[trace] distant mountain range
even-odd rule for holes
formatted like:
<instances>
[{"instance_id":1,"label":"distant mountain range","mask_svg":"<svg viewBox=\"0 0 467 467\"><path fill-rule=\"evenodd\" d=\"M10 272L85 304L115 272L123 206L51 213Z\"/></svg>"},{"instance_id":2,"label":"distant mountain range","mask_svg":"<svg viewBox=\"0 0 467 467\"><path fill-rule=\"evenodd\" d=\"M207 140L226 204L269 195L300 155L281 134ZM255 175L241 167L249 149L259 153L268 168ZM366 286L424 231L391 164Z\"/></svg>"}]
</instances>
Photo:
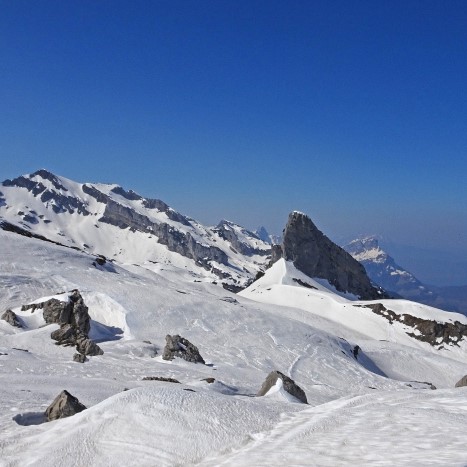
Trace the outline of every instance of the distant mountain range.
<instances>
[{"instance_id":1,"label":"distant mountain range","mask_svg":"<svg viewBox=\"0 0 467 467\"><path fill-rule=\"evenodd\" d=\"M145 198L131 190L127 191L118 185L90 183L78 183L42 169L31 174L4 181L0 186L0 217L4 229L23 229L26 234L43 237L54 242L93 254L98 254L119 262L143 264L147 268L153 270L176 268L200 281L219 282L228 290L238 291L250 283L253 277L269 263L271 246L255 234L232 222L222 220L216 227L206 227L195 220L177 212L161 200Z\"/></svg>"},{"instance_id":2,"label":"distant mountain range","mask_svg":"<svg viewBox=\"0 0 467 467\"><path fill-rule=\"evenodd\" d=\"M398 264L391 256L380 247L378 236L364 236L351 241L343 247L348 252L364 266L370 278L376 283L394 295L400 297L446 310L459 312L467 314L467 286L457 286L442 287L424 284L411 273Z\"/></svg>"},{"instance_id":3,"label":"distant mountain range","mask_svg":"<svg viewBox=\"0 0 467 467\"><path fill-rule=\"evenodd\" d=\"M349 259L343 256L339 248L320 232L307 217L298 216L294 226L304 222L313 238L302 244L301 233L292 242L294 250L315 252L310 256L307 252L303 261L286 245L297 232L284 230L282 237L270 235L264 226L253 232L231 221L221 220L217 226L208 227L176 211L161 200L145 198L131 190L127 190L115 184L79 183L41 169L31 174L4 181L0 186L0 222L3 229L43 239L122 263L137 264L154 272L180 274L200 282L214 282L231 291L238 292L246 287L269 267L275 246L282 245L282 257L293 260L299 269L310 275L327 281L338 290L369 298L373 295L357 269L343 281L342 271L349 267ZM376 236L357 238L343 247L352 257L363 265L371 281L394 296L404 298L451 311L467 313L467 287L442 287L424 284L411 273L396 263L394 259L380 247ZM311 269L304 263L311 263L318 261ZM321 251L327 251L323 257Z\"/></svg>"}]
</instances>

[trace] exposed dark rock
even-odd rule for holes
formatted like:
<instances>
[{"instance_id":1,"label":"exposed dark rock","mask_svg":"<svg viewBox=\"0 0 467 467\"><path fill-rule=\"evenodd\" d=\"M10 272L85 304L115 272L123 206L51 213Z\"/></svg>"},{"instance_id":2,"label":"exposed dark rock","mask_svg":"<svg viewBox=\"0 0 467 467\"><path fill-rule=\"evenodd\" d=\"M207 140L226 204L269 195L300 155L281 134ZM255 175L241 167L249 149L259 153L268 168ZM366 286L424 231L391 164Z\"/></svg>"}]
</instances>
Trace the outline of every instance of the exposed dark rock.
<instances>
[{"instance_id":1,"label":"exposed dark rock","mask_svg":"<svg viewBox=\"0 0 467 467\"><path fill-rule=\"evenodd\" d=\"M60 324L66 324L70 322L71 315L71 311L72 307L70 302L64 302L54 298L52 298L43 304L43 315L44 319L47 324L51 324L55 323Z\"/></svg>"},{"instance_id":2,"label":"exposed dark rock","mask_svg":"<svg viewBox=\"0 0 467 467\"><path fill-rule=\"evenodd\" d=\"M143 198L132 190L127 191L125 190L121 187L118 186L111 189L112 192L121 196L128 200L139 200L143 199Z\"/></svg>"},{"instance_id":3,"label":"exposed dark rock","mask_svg":"<svg viewBox=\"0 0 467 467\"><path fill-rule=\"evenodd\" d=\"M84 355L93 356L103 355L104 351L92 340L88 338L81 335L77 338L76 343L76 350L80 353Z\"/></svg>"},{"instance_id":4,"label":"exposed dark rock","mask_svg":"<svg viewBox=\"0 0 467 467\"><path fill-rule=\"evenodd\" d=\"M73 361L79 363L85 363L87 359L85 355L83 354L77 353L73 355Z\"/></svg>"},{"instance_id":5,"label":"exposed dark rock","mask_svg":"<svg viewBox=\"0 0 467 467\"><path fill-rule=\"evenodd\" d=\"M359 350L360 352L360 348L357 344L356 347L355 345L352 351L354 358L356 359L358 358Z\"/></svg>"},{"instance_id":6,"label":"exposed dark rock","mask_svg":"<svg viewBox=\"0 0 467 467\"><path fill-rule=\"evenodd\" d=\"M1 317L1 319L6 321L10 325L15 327L22 328L23 326L20 320L16 314L10 309L9 309L5 311Z\"/></svg>"},{"instance_id":7,"label":"exposed dark rock","mask_svg":"<svg viewBox=\"0 0 467 467\"><path fill-rule=\"evenodd\" d=\"M388 309L381 303L364 305L355 305L353 306L365 307L371 309L375 313L385 318L391 324L395 321L399 322L418 331L419 333L404 331L410 336L418 340L428 343L433 346L439 346L443 344L454 345L458 345L461 340L467 336L467 325L463 324L458 321L452 323L448 322L440 322L420 318L406 314L399 315L392 310Z\"/></svg>"},{"instance_id":8,"label":"exposed dark rock","mask_svg":"<svg viewBox=\"0 0 467 467\"><path fill-rule=\"evenodd\" d=\"M464 375L455 385L455 387L462 387L467 386L467 375Z\"/></svg>"},{"instance_id":9,"label":"exposed dark rock","mask_svg":"<svg viewBox=\"0 0 467 467\"><path fill-rule=\"evenodd\" d=\"M158 237L158 243L166 245L168 249L194 260L199 264L207 269L211 269L210 262L214 261L224 264L228 264L228 256L219 248L201 243L194 239L189 232L185 233L178 230L169 224L163 223L154 223L146 216L138 213L134 210L128 207L122 205L108 198L103 216L99 221L119 227L123 229L128 228L143 232L150 232ZM167 208L173 218L175 216L174 211Z\"/></svg>"},{"instance_id":10,"label":"exposed dark rock","mask_svg":"<svg viewBox=\"0 0 467 467\"><path fill-rule=\"evenodd\" d=\"M307 288L312 289L318 290L317 287L313 286L310 284L297 278L293 278L292 280L302 286Z\"/></svg>"},{"instance_id":11,"label":"exposed dark rock","mask_svg":"<svg viewBox=\"0 0 467 467\"><path fill-rule=\"evenodd\" d=\"M178 335L170 336L172 335L166 335L166 345L163 352L162 358L165 360L173 360L173 358L178 357L183 359L189 362L196 363L200 363L204 364L205 362L199 353L198 348L186 339Z\"/></svg>"},{"instance_id":12,"label":"exposed dark rock","mask_svg":"<svg viewBox=\"0 0 467 467\"><path fill-rule=\"evenodd\" d=\"M109 199L110 198L99 190L92 186L89 186L83 183L82 188L83 192L91 196L99 202L103 204L106 204Z\"/></svg>"},{"instance_id":13,"label":"exposed dark rock","mask_svg":"<svg viewBox=\"0 0 467 467\"><path fill-rule=\"evenodd\" d=\"M249 285L248 283L243 286L237 286L239 285L224 283L223 281L222 286L223 288L228 291L233 293L237 293L243 290Z\"/></svg>"},{"instance_id":14,"label":"exposed dark rock","mask_svg":"<svg viewBox=\"0 0 467 467\"><path fill-rule=\"evenodd\" d=\"M142 380L145 381L158 381L174 383L181 383L177 380L172 378L165 377L161 377L151 376L149 377L143 377Z\"/></svg>"},{"instance_id":15,"label":"exposed dark rock","mask_svg":"<svg viewBox=\"0 0 467 467\"><path fill-rule=\"evenodd\" d=\"M367 275L363 266L348 253L325 236L313 223L309 217L302 213L294 211L289 216L284 233L281 249L281 255L285 260L293 262L296 268L308 276L325 279L340 292L349 292L363 299L389 298L384 293L374 287ZM273 248L273 258L277 258L279 252Z\"/></svg>"},{"instance_id":16,"label":"exposed dark rock","mask_svg":"<svg viewBox=\"0 0 467 467\"><path fill-rule=\"evenodd\" d=\"M207 377L209 378L205 378L200 381L205 381L209 384L211 384L215 382L215 378L211 377Z\"/></svg>"},{"instance_id":17,"label":"exposed dark rock","mask_svg":"<svg viewBox=\"0 0 467 467\"><path fill-rule=\"evenodd\" d=\"M57 345L72 346L76 345L76 339L77 337L75 328L70 324L62 324L60 328L56 330L51 333L51 338L56 341L57 341Z\"/></svg>"},{"instance_id":18,"label":"exposed dark rock","mask_svg":"<svg viewBox=\"0 0 467 467\"><path fill-rule=\"evenodd\" d=\"M272 371L267 377L257 395L258 396L264 396L276 383L279 378L282 380L284 390L297 399L306 404L307 404L307 400L305 392L290 378L282 373L278 371Z\"/></svg>"},{"instance_id":19,"label":"exposed dark rock","mask_svg":"<svg viewBox=\"0 0 467 467\"><path fill-rule=\"evenodd\" d=\"M50 421L71 416L82 411L87 408L75 397L65 390L63 390L54 400L50 406L46 409L45 414L47 421Z\"/></svg>"},{"instance_id":20,"label":"exposed dark rock","mask_svg":"<svg viewBox=\"0 0 467 467\"><path fill-rule=\"evenodd\" d=\"M51 243L57 245L76 250L81 251L79 248L72 246L64 245L58 242L49 239L41 235L35 234L27 230L16 225L10 223L6 221L0 221L0 229L6 231L11 232L30 238L34 238Z\"/></svg>"},{"instance_id":21,"label":"exposed dark rock","mask_svg":"<svg viewBox=\"0 0 467 467\"><path fill-rule=\"evenodd\" d=\"M97 344L88 337L90 329L90 317L88 312L88 308L78 290L73 290L69 296L67 303L53 298L41 304L44 318L47 324L56 323L60 325L60 329L56 330L51 333L51 338L57 341L57 345L70 346L76 346L76 350L81 354L91 356L102 355L104 352Z\"/></svg>"},{"instance_id":22,"label":"exposed dark rock","mask_svg":"<svg viewBox=\"0 0 467 467\"><path fill-rule=\"evenodd\" d=\"M101 266L105 265L107 261L105 256L101 255L98 255L95 260L96 263Z\"/></svg>"}]
</instances>

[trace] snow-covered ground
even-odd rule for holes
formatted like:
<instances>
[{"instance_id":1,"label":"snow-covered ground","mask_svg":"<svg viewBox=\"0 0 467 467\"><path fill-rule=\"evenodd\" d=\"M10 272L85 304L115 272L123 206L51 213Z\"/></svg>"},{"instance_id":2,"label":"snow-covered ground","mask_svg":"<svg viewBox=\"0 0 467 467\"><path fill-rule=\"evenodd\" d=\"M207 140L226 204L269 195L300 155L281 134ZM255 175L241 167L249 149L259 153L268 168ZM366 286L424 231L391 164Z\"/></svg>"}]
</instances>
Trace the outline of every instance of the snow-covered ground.
<instances>
[{"instance_id":1,"label":"snow-covered ground","mask_svg":"<svg viewBox=\"0 0 467 467\"><path fill-rule=\"evenodd\" d=\"M440 351L407 335L401 322L393 324L364 308L296 271L290 264L280 261L261 279L237 296L207 282L194 282L190 274L180 274L181 267L166 268L149 263L137 266L115 262L111 271L93 266L94 256L0 230L0 313L11 307L27 327L19 330L0 320L0 466L75 466L254 465L467 465L464 434L467 427L467 388L454 389L454 384L467 373L467 356L464 345ZM49 335L58 325L45 325L40 312L21 311L21 305L65 294L78 287L92 317L91 335L106 352L82 364L73 362L74 348L56 346ZM293 378L306 393L309 405L292 402L279 390L264 397L254 397L269 371L278 370ZM207 365L193 364L177 359L169 363L160 358L167 334L181 334L197 346ZM89 408L69 418L41 424L41 413L64 388ZM386 303L391 309L433 319L445 318L442 311L401 300ZM176 378L181 384L141 380L145 375ZM357 344L360 350L356 359L353 353ZM315 288L303 287L295 278ZM450 314L449 319L466 319ZM211 385L204 379L216 378ZM439 389L431 391L429 382Z\"/></svg>"}]
</instances>

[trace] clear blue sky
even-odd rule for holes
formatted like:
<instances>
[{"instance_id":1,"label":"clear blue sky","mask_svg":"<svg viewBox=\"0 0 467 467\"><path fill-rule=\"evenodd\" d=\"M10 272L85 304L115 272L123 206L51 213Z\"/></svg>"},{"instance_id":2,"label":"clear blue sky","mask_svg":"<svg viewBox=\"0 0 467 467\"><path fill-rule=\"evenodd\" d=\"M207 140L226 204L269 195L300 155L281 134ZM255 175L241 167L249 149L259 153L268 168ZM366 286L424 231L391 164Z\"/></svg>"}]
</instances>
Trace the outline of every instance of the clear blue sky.
<instances>
[{"instance_id":1,"label":"clear blue sky","mask_svg":"<svg viewBox=\"0 0 467 467\"><path fill-rule=\"evenodd\" d=\"M161 198L180 211L210 225L225 217L251 228L264 223L272 232L280 232L291 209L306 211L325 233L335 239L362 233L378 233L400 243L455 252L467 275L467 2L463 0L377 1L233 1L156 1L44 1L0 0L0 176L2 180L43 167L78 181L115 182L148 196Z\"/></svg>"}]
</instances>

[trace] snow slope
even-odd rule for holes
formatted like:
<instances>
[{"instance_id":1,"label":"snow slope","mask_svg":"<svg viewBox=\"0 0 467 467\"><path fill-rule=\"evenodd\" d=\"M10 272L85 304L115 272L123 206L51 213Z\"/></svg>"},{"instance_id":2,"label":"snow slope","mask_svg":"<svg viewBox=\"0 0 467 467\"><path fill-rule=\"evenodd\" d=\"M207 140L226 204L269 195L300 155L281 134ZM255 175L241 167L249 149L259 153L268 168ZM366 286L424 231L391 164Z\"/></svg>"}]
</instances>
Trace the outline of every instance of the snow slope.
<instances>
[{"instance_id":1,"label":"snow slope","mask_svg":"<svg viewBox=\"0 0 467 467\"><path fill-rule=\"evenodd\" d=\"M115 261L112 271L93 266L93 255L0 230L0 311L10 308L17 311L27 328L17 330L0 319L0 466L37 465L110 465L260 465L282 463L289 465L376 465L430 464L434 459L440 465L460 465L467 462L462 435L467 427L464 390L452 387L467 371L465 348L440 350L408 337L402 326L390 326L385 319L343 297L280 262L238 296L209 283L188 281L174 269L168 271ZM92 317L91 332L105 353L82 364L72 362L73 348L55 346L49 335L58 325L44 325L40 312L21 311L21 305L54 296L64 296L72 289L79 288ZM268 372L278 369L295 380L306 393L310 405L291 403L280 391L262 398L254 398ZM207 365L193 364L177 359L169 363L160 358L167 334L179 334L196 344ZM43 411L63 388L75 395L89 409L68 419L41 424ZM441 311L398 300L391 307L433 317L444 317ZM181 384L142 380L146 376L162 376L178 379ZM427 381L442 389L433 392ZM356 344L361 349L355 359L354 352ZM317 288L300 285L294 278ZM435 415L440 421L434 427L432 421ZM205 378L216 378L210 385ZM401 449L389 449L399 443Z\"/></svg>"}]
</instances>

